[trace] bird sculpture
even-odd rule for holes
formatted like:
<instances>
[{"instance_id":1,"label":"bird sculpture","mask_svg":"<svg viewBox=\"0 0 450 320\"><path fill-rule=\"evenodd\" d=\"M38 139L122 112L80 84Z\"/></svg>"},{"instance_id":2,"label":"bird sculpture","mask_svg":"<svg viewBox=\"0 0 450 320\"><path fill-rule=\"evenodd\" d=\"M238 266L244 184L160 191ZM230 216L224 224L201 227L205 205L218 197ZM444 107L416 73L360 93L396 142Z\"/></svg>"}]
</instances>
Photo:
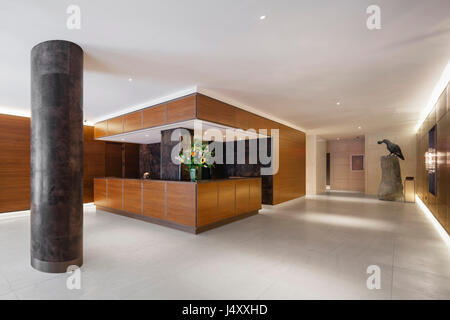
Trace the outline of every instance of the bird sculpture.
<instances>
[{"instance_id":1,"label":"bird sculpture","mask_svg":"<svg viewBox=\"0 0 450 320\"><path fill-rule=\"evenodd\" d=\"M390 154L389 155L395 154L394 155L403 160L405 160L401 150L400 147L396 144L386 139L381 140L383 141L378 141L378 145L379 144L385 143Z\"/></svg>"}]
</instances>

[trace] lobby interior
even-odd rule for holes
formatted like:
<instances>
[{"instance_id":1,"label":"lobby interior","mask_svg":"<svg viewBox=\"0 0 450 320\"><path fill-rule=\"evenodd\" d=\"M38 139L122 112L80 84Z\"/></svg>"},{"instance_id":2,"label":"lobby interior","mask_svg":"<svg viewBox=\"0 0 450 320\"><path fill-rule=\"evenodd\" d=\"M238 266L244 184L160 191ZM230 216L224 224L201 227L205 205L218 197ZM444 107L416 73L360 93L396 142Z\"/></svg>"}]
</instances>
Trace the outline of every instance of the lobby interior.
<instances>
[{"instance_id":1,"label":"lobby interior","mask_svg":"<svg viewBox=\"0 0 450 320\"><path fill-rule=\"evenodd\" d=\"M361 0L339 4L331 0L316 2L241 1L195 1L195 5L178 1L78 1L76 6L49 0L32 3L20 0L8 2L0 12L0 36L5 41L0 56L0 300L59 299L450 299L450 2L444 1L379 0L380 27L370 27L376 17L371 1ZM401 192L393 202L381 195L387 176L386 158L398 165ZM401 147L401 156L391 155L382 139L387 139ZM67 278L80 275L80 287L71 287ZM189 162L200 154L199 162Z\"/></svg>"}]
</instances>

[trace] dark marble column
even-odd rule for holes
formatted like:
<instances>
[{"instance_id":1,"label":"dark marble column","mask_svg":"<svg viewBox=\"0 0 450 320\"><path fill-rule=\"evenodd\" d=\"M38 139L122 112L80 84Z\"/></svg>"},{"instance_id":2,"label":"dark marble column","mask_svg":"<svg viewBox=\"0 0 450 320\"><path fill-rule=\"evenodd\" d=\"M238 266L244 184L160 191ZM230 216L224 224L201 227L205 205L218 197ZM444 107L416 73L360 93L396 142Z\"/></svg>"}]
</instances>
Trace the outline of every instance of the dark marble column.
<instances>
[{"instance_id":1,"label":"dark marble column","mask_svg":"<svg viewBox=\"0 0 450 320\"><path fill-rule=\"evenodd\" d=\"M186 170L184 165L178 165L173 163L171 157L172 149L181 141L181 137L175 141L171 141L172 133L177 130L182 130L181 133L188 131L193 139L194 135L194 131L190 129L180 128L175 128L161 131L161 145L160 158L161 164L160 169L161 171L160 176L162 180L172 180L176 181L183 180L190 180L189 172Z\"/></svg>"},{"instance_id":2,"label":"dark marble column","mask_svg":"<svg viewBox=\"0 0 450 320\"><path fill-rule=\"evenodd\" d=\"M83 259L83 244L82 240L83 220L82 180L83 174L83 52L79 45L66 41L54 40L38 44L31 51L31 247L31 264L36 270L52 273L66 272L69 265L81 266Z\"/></svg>"}]
</instances>

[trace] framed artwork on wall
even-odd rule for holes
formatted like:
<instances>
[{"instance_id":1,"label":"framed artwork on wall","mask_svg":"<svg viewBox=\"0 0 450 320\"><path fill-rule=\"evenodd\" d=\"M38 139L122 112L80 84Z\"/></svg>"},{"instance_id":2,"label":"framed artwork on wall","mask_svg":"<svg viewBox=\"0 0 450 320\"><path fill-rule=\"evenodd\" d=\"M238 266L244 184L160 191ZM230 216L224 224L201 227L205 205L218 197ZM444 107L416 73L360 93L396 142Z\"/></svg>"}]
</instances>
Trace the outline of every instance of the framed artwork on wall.
<instances>
[{"instance_id":1,"label":"framed artwork on wall","mask_svg":"<svg viewBox=\"0 0 450 320\"><path fill-rule=\"evenodd\" d=\"M364 171L364 155L362 154L358 154L354 155L351 155L350 158L350 170L353 171Z\"/></svg>"}]
</instances>

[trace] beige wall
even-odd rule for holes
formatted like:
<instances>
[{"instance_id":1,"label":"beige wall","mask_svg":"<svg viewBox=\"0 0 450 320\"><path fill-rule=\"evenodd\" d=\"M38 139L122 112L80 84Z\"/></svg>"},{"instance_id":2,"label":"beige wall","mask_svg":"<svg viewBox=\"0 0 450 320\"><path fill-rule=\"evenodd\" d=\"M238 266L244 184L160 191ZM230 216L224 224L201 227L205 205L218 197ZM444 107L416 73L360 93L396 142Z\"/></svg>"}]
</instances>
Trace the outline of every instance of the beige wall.
<instances>
[{"instance_id":1,"label":"beige wall","mask_svg":"<svg viewBox=\"0 0 450 320\"><path fill-rule=\"evenodd\" d=\"M325 140L316 135L307 135L306 140L306 193L311 195L315 194L319 194L325 192L326 186L326 154L327 144Z\"/></svg>"},{"instance_id":2,"label":"beige wall","mask_svg":"<svg viewBox=\"0 0 450 320\"><path fill-rule=\"evenodd\" d=\"M327 144L326 140L318 138L316 146L316 161L317 165L316 170L316 194L324 193L326 190L326 162Z\"/></svg>"},{"instance_id":3,"label":"beige wall","mask_svg":"<svg viewBox=\"0 0 450 320\"><path fill-rule=\"evenodd\" d=\"M362 137L358 139L345 139L328 141L328 150L330 153L330 188L333 190L353 191L364 192L365 188L365 171L352 171L350 167L351 155L365 154L365 139Z\"/></svg>"},{"instance_id":4,"label":"beige wall","mask_svg":"<svg viewBox=\"0 0 450 320\"><path fill-rule=\"evenodd\" d=\"M377 195L379 184L381 180L381 176L380 157L389 154L385 144L381 145L377 145L377 141L387 139L399 145L405 158L405 161L400 160L401 171L402 175L402 180L403 182L406 176L416 176L416 136L414 132L398 129L387 129L380 132L372 133L366 133L365 140L366 167L365 174L365 193L371 195Z\"/></svg>"}]
</instances>

